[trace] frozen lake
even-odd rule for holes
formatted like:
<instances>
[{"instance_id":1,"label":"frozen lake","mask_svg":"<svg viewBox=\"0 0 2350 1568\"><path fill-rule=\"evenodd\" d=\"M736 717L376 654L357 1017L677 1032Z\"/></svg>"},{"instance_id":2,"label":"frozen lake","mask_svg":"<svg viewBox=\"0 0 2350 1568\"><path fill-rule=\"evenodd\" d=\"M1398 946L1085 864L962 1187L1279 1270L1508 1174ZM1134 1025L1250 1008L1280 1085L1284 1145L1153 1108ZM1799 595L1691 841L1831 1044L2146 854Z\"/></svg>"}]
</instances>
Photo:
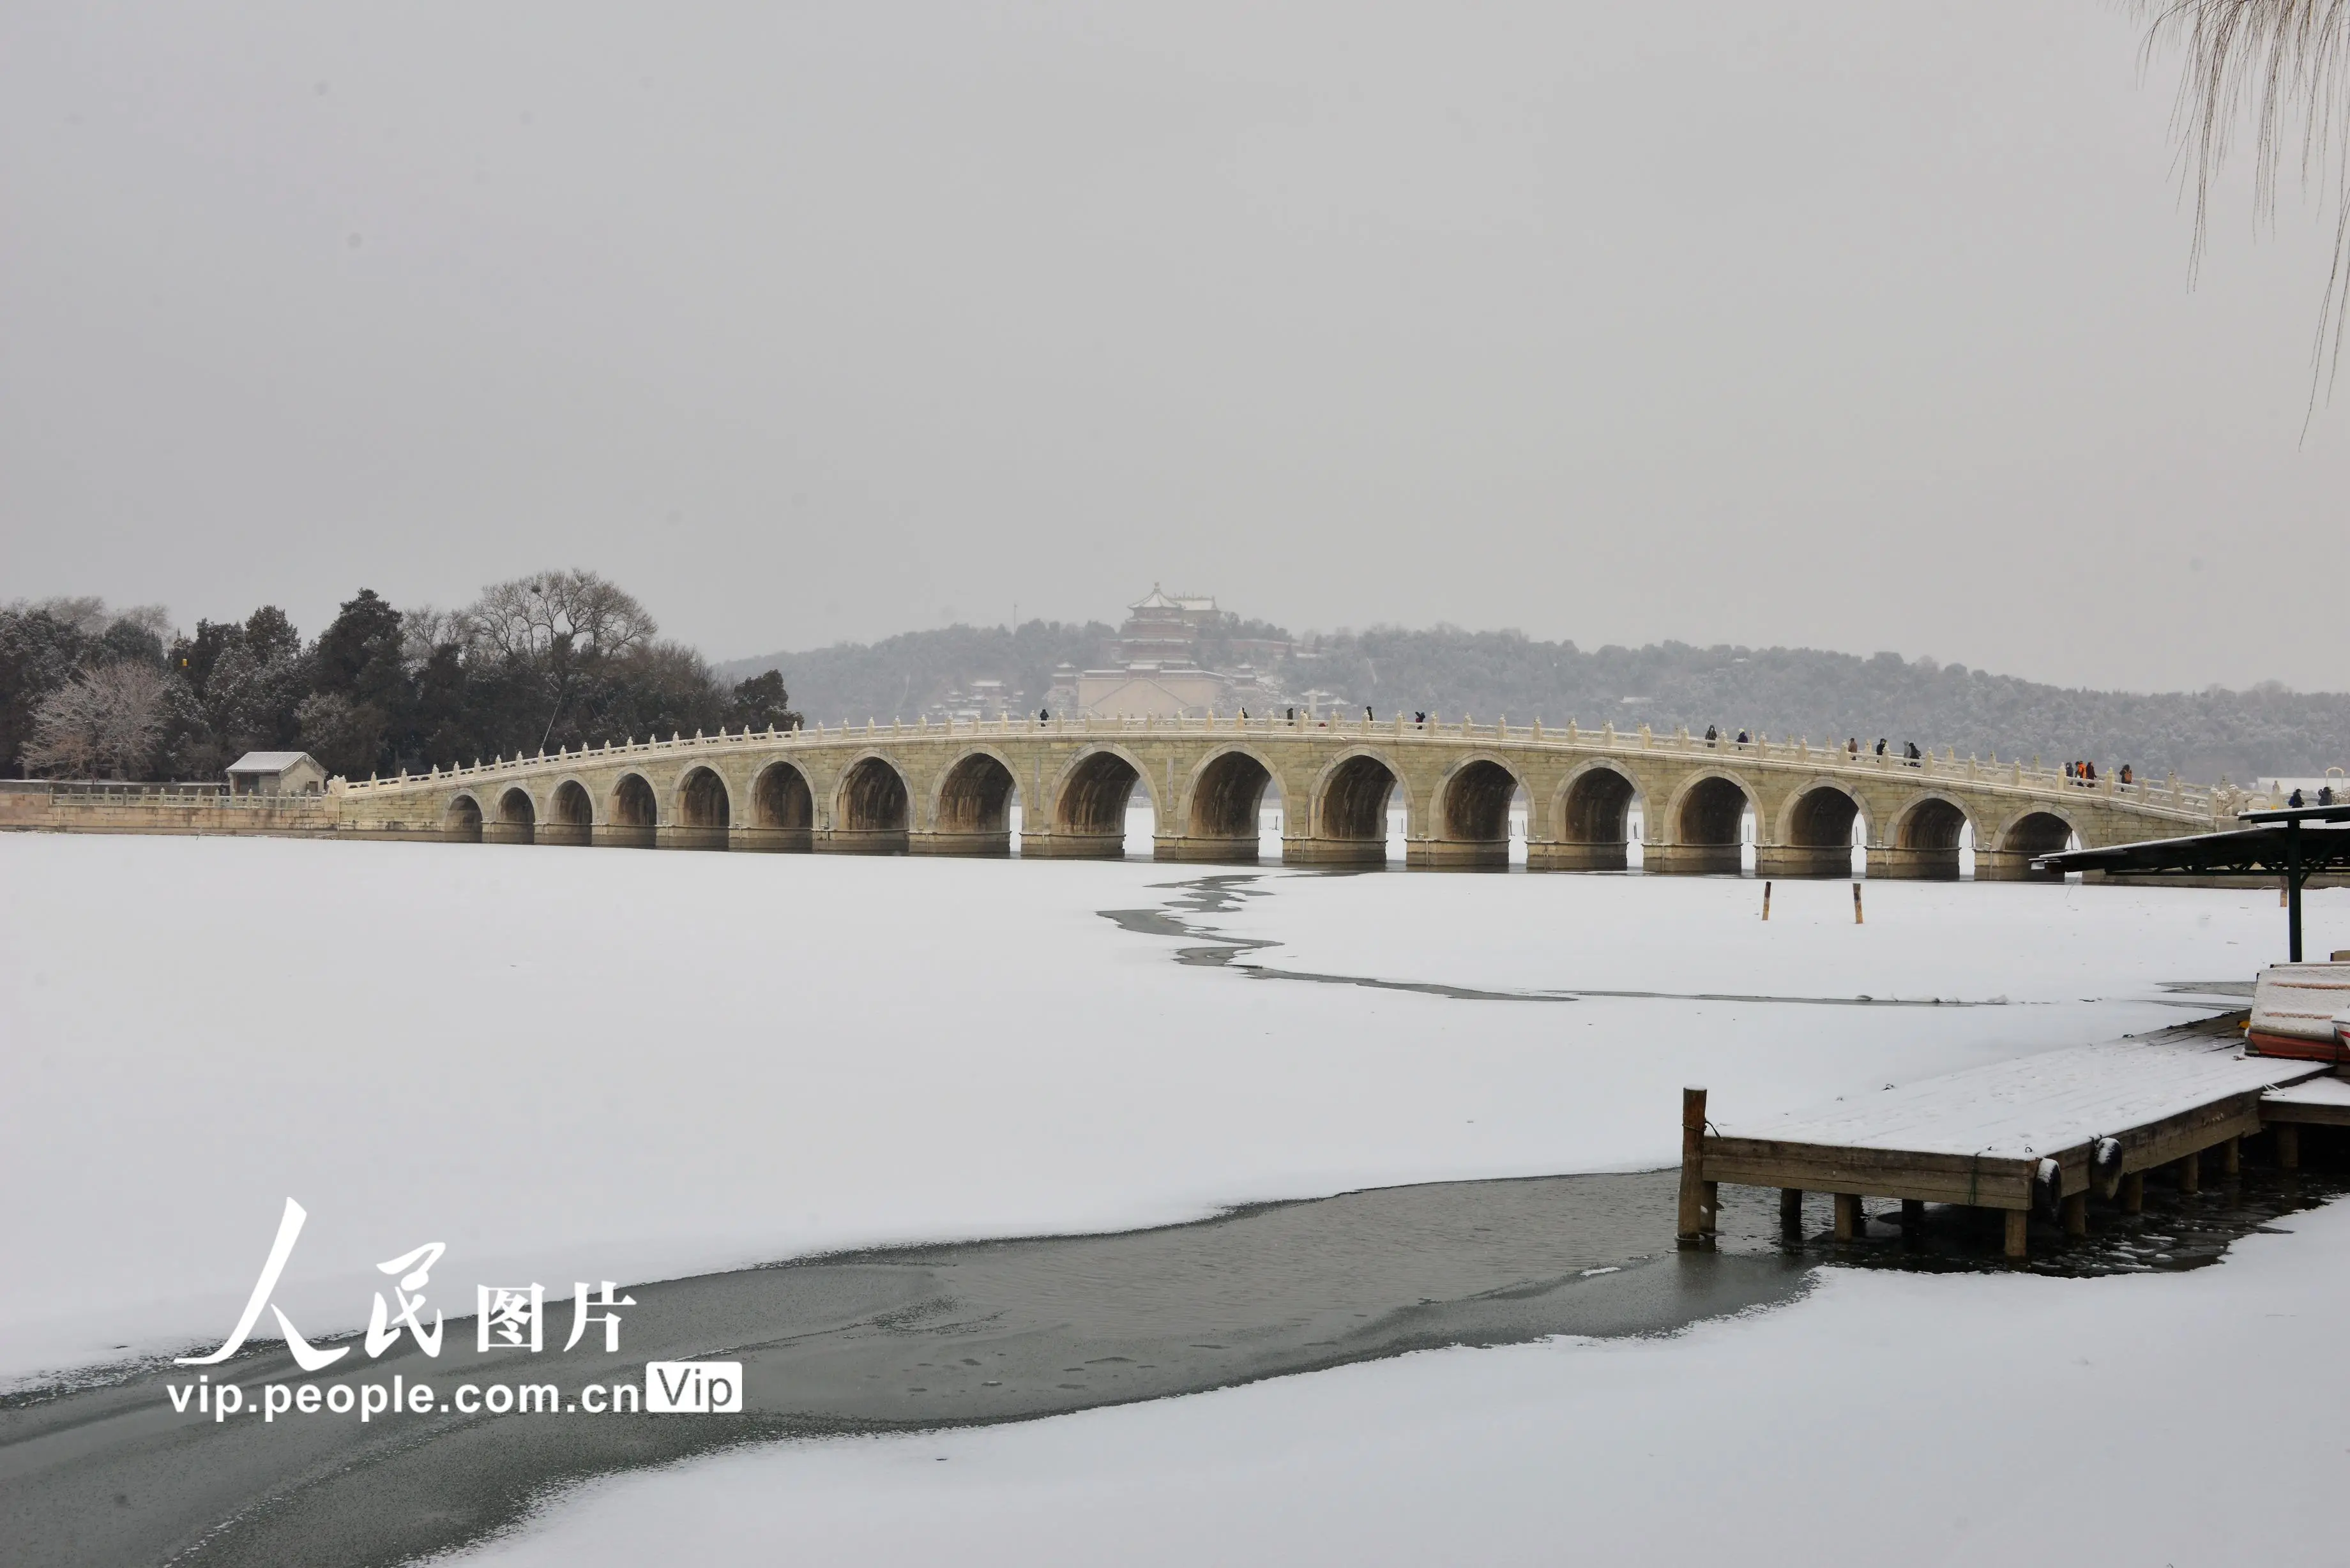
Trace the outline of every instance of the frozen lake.
<instances>
[{"instance_id":1,"label":"frozen lake","mask_svg":"<svg viewBox=\"0 0 2350 1568\"><path fill-rule=\"evenodd\" d=\"M1111 1229L1195 1217L1234 1203L1411 1181L1652 1168L1676 1158L1678 1088L1700 1081L1743 1119L1858 1089L2178 1020L2166 981L2247 978L2282 940L2273 894L1877 882L1857 928L1844 883L1782 884L1767 926L1752 881L1558 876L1253 874L1201 911L1184 887L1215 872L1139 863L1004 863L212 839L2 836L0 1178L37 1200L11 1207L8 1243L45 1263L0 1283L0 1340L10 1376L216 1340L236 1316L287 1195L312 1215L277 1298L307 1334L359 1327L383 1259L441 1240L453 1278L657 1279L868 1243ZM1187 939L1135 934L1102 913L1173 909L1188 926L1264 942L1222 969L1174 962ZM1250 979L1246 965L1501 992L1486 1001L1355 985ZM2311 897L2312 946L2350 946L2350 900L2336 891ZM1581 990L1665 993L1519 1001L1512 993Z\"/></svg>"}]
</instances>

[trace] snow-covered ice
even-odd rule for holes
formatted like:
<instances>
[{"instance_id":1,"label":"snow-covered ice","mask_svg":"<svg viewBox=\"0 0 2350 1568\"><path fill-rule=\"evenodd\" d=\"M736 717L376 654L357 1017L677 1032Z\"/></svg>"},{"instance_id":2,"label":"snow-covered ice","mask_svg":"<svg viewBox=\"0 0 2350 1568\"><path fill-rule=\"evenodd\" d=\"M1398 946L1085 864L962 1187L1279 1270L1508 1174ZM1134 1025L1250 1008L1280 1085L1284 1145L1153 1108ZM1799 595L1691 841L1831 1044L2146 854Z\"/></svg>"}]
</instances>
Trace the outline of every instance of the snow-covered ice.
<instances>
[{"instance_id":1,"label":"snow-covered ice","mask_svg":"<svg viewBox=\"0 0 2350 1568\"><path fill-rule=\"evenodd\" d=\"M1248 906L1211 923L1281 941L1248 962L1479 987L2011 999L2003 1007L1885 1008L1689 1000L1468 1001L1176 965L1174 941L1121 931L1097 911L1156 907L1202 868L307 842L0 835L0 1179L16 1194L4 1226L15 1268L0 1283L0 1375L218 1338L237 1315L288 1194L313 1216L277 1298L307 1334L359 1326L385 1259L442 1240L454 1299L477 1281L656 1278L863 1243L1117 1227L1187 1218L1234 1202L1411 1180L1661 1166L1675 1158L1679 1086L1700 1081L1743 1121L1851 1091L2179 1020L2156 981L2250 976L2282 943L2272 894L1872 883L1866 927L1852 926L1846 886L1782 884L1767 927L1751 880L1264 872ZM2312 945L2350 945L2350 894L2311 896Z\"/></svg>"},{"instance_id":2,"label":"snow-covered ice","mask_svg":"<svg viewBox=\"0 0 2350 1568\"><path fill-rule=\"evenodd\" d=\"M2340 1470L2350 1427L2350 1363L2338 1351L2340 1303L2350 1292L2350 1204L2335 1204L2238 1243L2223 1263L2189 1273L2083 1280L1828 1270L1814 1296L1794 1308L1700 1325L1678 1337L1445 1351L1031 1425L764 1448L589 1485L523 1532L460 1559L487 1568L673 1562L1024 1564L1572 1563L1788 1565L2086 1563L2314 1568L2343 1561Z\"/></svg>"}]
</instances>

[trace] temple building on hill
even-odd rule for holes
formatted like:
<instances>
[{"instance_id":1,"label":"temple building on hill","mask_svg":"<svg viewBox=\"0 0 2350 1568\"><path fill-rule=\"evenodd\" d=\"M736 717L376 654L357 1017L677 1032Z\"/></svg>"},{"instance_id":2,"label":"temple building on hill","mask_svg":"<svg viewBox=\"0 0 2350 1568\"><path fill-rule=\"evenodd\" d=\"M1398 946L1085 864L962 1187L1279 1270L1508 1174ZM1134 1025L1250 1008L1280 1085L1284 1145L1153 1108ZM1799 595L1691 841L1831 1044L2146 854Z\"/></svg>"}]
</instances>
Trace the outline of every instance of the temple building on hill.
<instances>
[{"instance_id":1,"label":"temple building on hill","mask_svg":"<svg viewBox=\"0 0 2350 1568\"><path fill-rule=\"evenodd\" d=\"M1212 597L1168 596L1155 584L1151 594L1131 605L1118 639L1107 649L1115 668L1080 670L1066 664L1057 670L1047 706L1089 717L1200 717L1208 713L1269 712L1281 700L1277 688L1259 668L1287 657L1288 642L1227 635L1240 618L1218 608ZM1224 670L1202 666L1201 653L1210 650Z\"/></svg>"}]
</instances>

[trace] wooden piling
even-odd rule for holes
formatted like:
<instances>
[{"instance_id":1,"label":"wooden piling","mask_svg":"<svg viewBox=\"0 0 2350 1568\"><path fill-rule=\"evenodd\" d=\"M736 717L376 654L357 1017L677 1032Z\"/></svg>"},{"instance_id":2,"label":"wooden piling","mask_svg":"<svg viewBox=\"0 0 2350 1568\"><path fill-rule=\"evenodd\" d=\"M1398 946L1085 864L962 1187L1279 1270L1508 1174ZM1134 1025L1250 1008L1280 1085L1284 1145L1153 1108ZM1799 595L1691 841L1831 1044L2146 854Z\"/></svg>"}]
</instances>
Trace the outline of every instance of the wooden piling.
<instances>
[{"instance_id":1,"label":"wooden piling","mask_svg":"<svg viewBox=\"0 0 2350 1568\"><path fill-rule=\"evenodd\" d=\"M2064 1232L2069 1238L2085 1238L2088 1232L2086 1191L2067 1196L2061 1201Z\"/></svg>"},{"instance_id":2,"label":"wooden piling","mask_svg":"<svg viewBox=\"0 0 2350 1568\"><path fill-rule=\"evenodd\" d=\"M2240 1136L2228 1137L2220 1147L2223 1175L2230 1178L2241 1176L2241 1139Z\"/></svg>"},{"instance_id":3,"label":"wooden piling","mask_svg":"<svg viewBox=\"0 0 2350 1568\"><path fill-rule=\"evenodd\" d=\"M1856 881L1852 884L1853 903L1856 925L1865 924L1863 907L1862 884Z\"/></svg>"},{"instance_id":4,"label":"wooden piling","mask_svg":"<svg viewBox=\"0 0 2350 1568\"><path fill-rule=\"evenodd\" d=\"M2189 1152L2178 1161L2179 1189L2182 1194L2191 1196L2199 1192L2199 1152Z\"/></svg>"},{"instance_id":5,"label":"wooden piling","mask_svg":"<svg viewBox=\"0 0 2350 1568\"><path fill-rule=\"evenodd\" d=\"M1922 1221L1926 1204L1921 1199L1905 1199L1901 1204L1901 1214L1905 1233L1910 1233L1913 1228Z\"/></svg>"},{"instance_id":6,"label":"wooden piling","mask_svg":"<svg viewBox=\"0 0 2350 1568\"><path fill-rule=\"evenodd\" d=\"M2137 1214L2143 1212L2145 1182L2143 1171L2135 1171L2123 1176L2120 1190L2121 1205L2125 1213Z\"/></svg>"},{"instance_id":7,"label":"wooden piling","mask_svg":"<svg viewBox=\"0 0 2350 1568\"><path fill-rule=\"evenodd\" d=\"M2279 1123L2273 1127L2278 1161L2281 1168L2287 1170L2298 1169L2300 1163L2299 1127L2291 1123Z\"/></svg>"},{"instance_id":8,"label":"wooden piling","mask_svg":"<svg viewBox=\"0 0 2350 1568\"><path fill-rule=\"evenodd\" d=\"M1862 1198L1858 1194L1838 1193L1835 1195L1835 1217L1834 1236L1838 1242L1850 1242L1857 1240L1865 1233L1866 1224Z\"/></svg>"},{"instance_id":9,"label":"wooden piling","mask_svg":"<svg viewBox=\"0 0 2350 1568\"><path fill-rule=\"evenodd\" d=\"M1707 1092L1703 1087L1684 1087L1682 1109L1682 1155L1679 1199L1678 1241L1686 1248L1700 1245L1711 1227L1702 1167L1702 1145Z\"/></svg>"},{"instance_id":10,"label":"wooden piling","mask_svg":"<svg viewBox=\"0 0 2350 1568\"><path fill-rule=\"evenodd\" d=\"M2004 1255L2011 1261L2024 1261L2028 1256L2028 1211L2021 1210L2008 1210L2004 1211Z\"/></svg>"},{"instance_id":11,"label":"wooden piling","mask_svg":"<svg viewBox=\"0 0 2350 1568\"><path fill-rule=\"evenodd\" d=\"M1780 1189L1780 1215L1783 1227L1789 1230L1800 1230L1803 1215L1804 1190L1800 1189L1788 1188Z\"/></svg>"},{"instance_id":12,"label":"wooden piling","mask_svg":"<svg viewBox=\"0 0 2350 1568\"><path fill-rule=\"evenodd\" d=\"M1770 918L1773 884L1766 880L1762 893L1762 919L1767 923Z\"/></svg>"}]
</instances>

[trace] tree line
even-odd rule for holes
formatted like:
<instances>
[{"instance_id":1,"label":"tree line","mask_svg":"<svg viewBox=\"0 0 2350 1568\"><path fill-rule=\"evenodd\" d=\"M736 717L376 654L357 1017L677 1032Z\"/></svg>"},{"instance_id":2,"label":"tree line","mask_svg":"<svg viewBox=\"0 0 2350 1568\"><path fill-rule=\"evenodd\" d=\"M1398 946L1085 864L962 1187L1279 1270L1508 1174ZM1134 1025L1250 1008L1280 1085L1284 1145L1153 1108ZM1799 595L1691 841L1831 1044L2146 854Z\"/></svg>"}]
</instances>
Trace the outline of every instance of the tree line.
<instances>
[{"instance_id":1,"label":"tree line","mask_svg":"<svg viewBox=\"0 0 2350 1568\"><path fill-rule=\"evenodd\" d=\"M781 675L773 669L724 682L693 649L659 638L657 622L637 599L594 572L547 572L492 585L462 610L399 609L364 587L307 644L281 609L265 605L241 621L199 621L192 634L175 632L160 606L111 610L97 598L57 598L0 607L0 774L136 781L219 780L229 763L248 751L308 751L333 774L357 778L606 741L728 729L797 726Z\"/></svg>"}]
</instances>

